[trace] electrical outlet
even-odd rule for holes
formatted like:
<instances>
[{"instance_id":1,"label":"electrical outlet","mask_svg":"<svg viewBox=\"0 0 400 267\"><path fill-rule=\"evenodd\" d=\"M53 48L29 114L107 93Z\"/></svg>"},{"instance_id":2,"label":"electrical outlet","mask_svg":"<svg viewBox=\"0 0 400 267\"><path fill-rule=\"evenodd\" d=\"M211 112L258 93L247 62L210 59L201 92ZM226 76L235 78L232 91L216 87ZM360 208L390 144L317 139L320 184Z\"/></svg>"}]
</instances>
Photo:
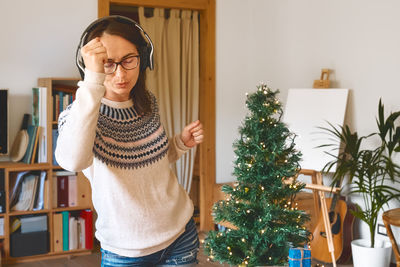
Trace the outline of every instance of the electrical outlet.
<instances>
[{"instance_id":1,"label":"electrical outlet","mask_svg":"<svg viewBox=\"0 0 400 267\"><path fill-rule=\"evenodd\" d=\"M384 236L388 236L387 234L387 230L384 224L382 224L378 223L377 228L377 233Z\"/></svg>"}]
</instances>

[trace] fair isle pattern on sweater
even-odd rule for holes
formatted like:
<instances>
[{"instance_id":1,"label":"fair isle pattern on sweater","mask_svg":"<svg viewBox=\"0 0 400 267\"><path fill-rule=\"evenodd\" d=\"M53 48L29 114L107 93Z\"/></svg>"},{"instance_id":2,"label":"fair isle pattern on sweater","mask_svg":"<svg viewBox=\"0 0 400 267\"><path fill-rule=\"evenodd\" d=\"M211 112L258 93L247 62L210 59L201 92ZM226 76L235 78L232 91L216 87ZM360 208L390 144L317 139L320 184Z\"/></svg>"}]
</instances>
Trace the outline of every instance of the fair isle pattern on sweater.
<instances>
[{"instance_id":1,"label":"fair isle pattern on sweater","mask_svg":"<svg viewBox=\"0 0 400 267\"><path fill-rule=\"evenodd\" d=\"M165 131L161 123L155 96L151 95L152 113L144 116L138 114L133 106L126 108L117 108L108 106L103 103L101 104L99 117L97 125L96 134L93 150L94 156L107 165L119 168L126 168L130 169L143 167L158 161L166 155L168 150L168 139Z\"/></svg>"}]
</instances>

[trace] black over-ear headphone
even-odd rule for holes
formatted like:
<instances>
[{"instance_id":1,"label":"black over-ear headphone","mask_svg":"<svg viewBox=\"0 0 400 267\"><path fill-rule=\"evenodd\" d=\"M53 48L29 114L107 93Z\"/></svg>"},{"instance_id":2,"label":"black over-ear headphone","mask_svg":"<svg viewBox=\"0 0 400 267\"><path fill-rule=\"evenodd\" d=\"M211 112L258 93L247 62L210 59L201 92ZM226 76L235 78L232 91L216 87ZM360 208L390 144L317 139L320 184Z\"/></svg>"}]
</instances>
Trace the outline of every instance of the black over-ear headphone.
<instances>
[{"instance_id":1,"label":"black over-ear headphone","mask_svg":"<svg viewBox=\"0 0 400 267\"><path fill-rule=\"evenodd\" d=\"M130 24L138 29L142 32L144 36L147 40L147 45L143 48L138 47L140 55L140 61L141 59L140 66L141 70L145 70L148 66L150 70L154 70L153 59L154 47L152 42L149 36L137 22L127 17L122 16L118 15L112 15L98 19L90 24L85 30L82 34L76 53L76 63L78 67L82 79L84 78L84 74L85 66L83 59L80 52L81 48L87 43L87 38L90 32L100 23L107 20L112 19L125 23Z\"/></svg>"}]
</instances>

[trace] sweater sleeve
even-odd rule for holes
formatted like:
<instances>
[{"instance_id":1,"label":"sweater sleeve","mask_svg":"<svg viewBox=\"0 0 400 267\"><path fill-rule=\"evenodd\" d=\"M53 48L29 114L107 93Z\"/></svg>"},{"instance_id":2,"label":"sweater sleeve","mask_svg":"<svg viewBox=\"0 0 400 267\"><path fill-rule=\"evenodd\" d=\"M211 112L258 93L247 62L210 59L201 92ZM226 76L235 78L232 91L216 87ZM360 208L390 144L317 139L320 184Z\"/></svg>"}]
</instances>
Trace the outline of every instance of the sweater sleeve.
<instances>
[{"instance_id":1,"label":"sweater sleeve","mask_svg":"<svg viewBox=\"0 0 400 267\"><path fill-rule=\"evenodd\" d=\"M174 138L170 138L169 141L168 158L170 163L172 163L176 161L186 152L191 148L187 147L186 147L181 139L180 134L176 134Z\"/></svg>"},{"instance_id":2,"label":"sweater sleeve","mask_svg":"<svg viewBox=\"0 0 400 267\"><path fill-rule=\"evenodd\" d=\"M58 125L59 134L56 147L55 154L56 160L62 168L72 171L80 171L87 168L92 164L93 158L93 148L101 100L105 92L105 88L103 84L105 78L105 74L91 72L85 69L85 80L78 83L79 88L76 93L76 99L67 109L60 114Z\"/></svg>"}]
</instances>

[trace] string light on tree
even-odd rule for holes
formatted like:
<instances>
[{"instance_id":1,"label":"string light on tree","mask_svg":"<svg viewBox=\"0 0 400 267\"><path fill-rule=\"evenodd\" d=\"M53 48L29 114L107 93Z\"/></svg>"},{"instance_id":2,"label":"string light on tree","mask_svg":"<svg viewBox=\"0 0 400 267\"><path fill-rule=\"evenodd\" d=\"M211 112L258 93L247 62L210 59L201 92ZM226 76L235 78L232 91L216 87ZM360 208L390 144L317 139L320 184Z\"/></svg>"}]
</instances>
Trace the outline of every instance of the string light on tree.
<instances>
[{"instance_id":1,"label":"string light on tree","mask_svg":"<svg viewBox=\"0 0 400 267\"><path fill-rule=\"evenodd\" d=\"M223 202L214 204L213 215L215 223L229 222L232 227L222 231L210 231L204 243L204 250L207 255L212 255L214 260L234 265L246 266L285 265L288 260L288 253L289 245L298 246L308 241L308 232L304 229L304 225L308 218L306 213L296 210L297 207L292 200L294 195L302 189L302 184L286 184L287 177L294 177L300 169L299 162L302 154L295 150L294 137L281 120L282 110L282 105L277 96L279 91L270 89L266 84L262 83L257 88L256 93L246 93L246 105L249 110L239 130L239 139L234 143L235 161L233 173L238 180L232 185L223 185L222 190L227 196Z\"/></svg>"}]
</instances>

